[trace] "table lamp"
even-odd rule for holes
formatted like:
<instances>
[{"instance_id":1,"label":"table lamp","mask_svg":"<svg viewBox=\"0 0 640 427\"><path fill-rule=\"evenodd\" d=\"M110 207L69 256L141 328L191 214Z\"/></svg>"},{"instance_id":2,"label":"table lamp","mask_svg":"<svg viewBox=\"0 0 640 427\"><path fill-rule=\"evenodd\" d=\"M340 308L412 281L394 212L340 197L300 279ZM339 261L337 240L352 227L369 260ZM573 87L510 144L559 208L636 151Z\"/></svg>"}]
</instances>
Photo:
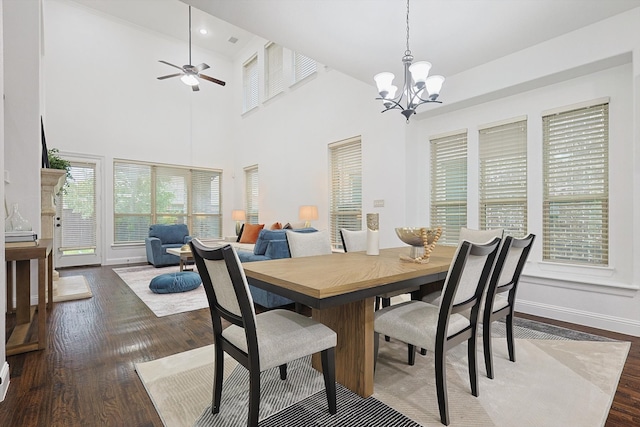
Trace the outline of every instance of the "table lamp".
<instances>
[{"instance_id":1,"label":"table lamp","mask_svg":"<svg viewBox=\"0 0 640 427\"><path fill-rule=\"evenodd\" d=\"M233 210L232 213L232 219L236 221L236 235L240 235L241 225L241 221L245 221L245 212L242 210Z\"/></svg>"},{"instance_id":2,"label":"table lamp","mask_svg":"<svg viewBox=\"0 0 640 427\"><path fill-rule=\"evenodd\" d=\"M318 220L318 211L317 206L313 205L304 205L299 207L299 219L305 221L305 227L310 227L311 223L309 221Z\"/></svg>"}]
</instances>

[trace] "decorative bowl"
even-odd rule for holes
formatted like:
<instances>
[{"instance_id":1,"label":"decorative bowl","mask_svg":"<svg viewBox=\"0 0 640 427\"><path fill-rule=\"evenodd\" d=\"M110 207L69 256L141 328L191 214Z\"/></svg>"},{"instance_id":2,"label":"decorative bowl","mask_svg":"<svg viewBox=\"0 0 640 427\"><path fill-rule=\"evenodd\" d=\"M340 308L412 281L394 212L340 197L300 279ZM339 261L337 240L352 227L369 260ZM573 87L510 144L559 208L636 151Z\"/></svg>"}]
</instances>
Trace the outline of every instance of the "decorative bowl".
<instances>
[{"instance_id":1,"label":"decorative bowl","mask_svg":"<svg viewBox=\"0 0 640 427\"><path fill-rule=\"evenodd\" d=\"M418 258L424 254L424 243L422 239L421 232L424 227L399 227L394 229L398 237L405 243L412 246L410 253L410 258ZM438 234L438 228L426 228L427 236L427 244L432 244Z\"/></svg>"}]
</instances>

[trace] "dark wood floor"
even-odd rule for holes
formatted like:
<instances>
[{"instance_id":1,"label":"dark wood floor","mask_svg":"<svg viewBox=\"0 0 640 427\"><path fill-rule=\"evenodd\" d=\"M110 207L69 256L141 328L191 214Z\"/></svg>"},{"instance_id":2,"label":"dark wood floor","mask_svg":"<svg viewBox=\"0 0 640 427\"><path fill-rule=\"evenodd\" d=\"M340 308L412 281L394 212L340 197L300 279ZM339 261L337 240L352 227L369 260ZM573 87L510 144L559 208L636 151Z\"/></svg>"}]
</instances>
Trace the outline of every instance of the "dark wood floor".
<instances>
[{"instance_id":1,"label":"dark wood floor","mask_svg":"<svg viewBox=\"0 0 640 427\"><path fill-rule=\"evenodd\" d=\"M8 357L11 379L7 396L0 406L0 426L15 427L48 426L163 426L134 368L134 363L152 360L212 343L211 322L207 309L157 318L113 272L111 266L62 270L61 276L82 274L88 278L94 296L90 299L56 304L48 318L49 344L47 349ZM640 426L640 338L627 336L554 321L547 321L554 324L632 342L631 348L606 425L610 427ZM12 318L8 316L7 327L12 328ZM528 316L521 316L537 320L547 320Z\"/></svg>"}]
</instances>

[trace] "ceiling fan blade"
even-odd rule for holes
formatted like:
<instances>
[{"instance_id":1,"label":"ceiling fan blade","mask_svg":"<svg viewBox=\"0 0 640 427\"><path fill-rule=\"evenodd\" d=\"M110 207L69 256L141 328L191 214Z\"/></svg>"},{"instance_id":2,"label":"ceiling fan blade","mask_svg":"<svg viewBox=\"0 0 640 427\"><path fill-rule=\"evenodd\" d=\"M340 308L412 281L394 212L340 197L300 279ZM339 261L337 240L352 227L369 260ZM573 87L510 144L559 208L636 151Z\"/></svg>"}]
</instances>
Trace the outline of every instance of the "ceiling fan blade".
<instances>
[{"instance_id":1,"label":"ceiling fan blade","mask_svg":"<svg viewBox=\"0 0 640 427\"><path fill-rule=\"evenodd\" d=\"M193 91L199 91L199 87L198 85L195 85L191 86Z\"/></svg>"},{"instance_id":2,"label":"ceiling fan blade","mask_svg":"<svg viewBox=\"0 0 640 427\"><path fill-rule=\"evenodd\" d=\"M199 77L204 79L218 84L222 86L225 86L226 84L225 82L202 74L199 74Z\"/></svg>"},{"instance_id":3,"label":"ceiling fan blade","mask_svg":"<svg viewBox=\"0 0 640 427\"><path fill-rule=\"evenodd\" d=\"M209 68L210 68L206 63L202 63L194 67L195 71L198 73Z\"/></svg>"},{"instance_id":4,"label":"ceiling fan blade","mask_svg":"<svg viewBox=\"0 0 640 427\"><path fill-rule=\"evenodd\" d=\"M174 77L180 76L184 73L174 73L176 74L164 75L166 76L157 77L157 79L161 80Z\"/></svg>"},{"instance_id":5,"label":"ceiling fan blade","mask_svg":"<svg viewBox=\"0 0 640 427\"><path fill-rule=\"evenodd\" d=\"M173 67L182 70L184 73L185 69L184 71L183 67L178 66L162 60L159 60L159 62L160 62Z\"/></svg>"}]
</instances>

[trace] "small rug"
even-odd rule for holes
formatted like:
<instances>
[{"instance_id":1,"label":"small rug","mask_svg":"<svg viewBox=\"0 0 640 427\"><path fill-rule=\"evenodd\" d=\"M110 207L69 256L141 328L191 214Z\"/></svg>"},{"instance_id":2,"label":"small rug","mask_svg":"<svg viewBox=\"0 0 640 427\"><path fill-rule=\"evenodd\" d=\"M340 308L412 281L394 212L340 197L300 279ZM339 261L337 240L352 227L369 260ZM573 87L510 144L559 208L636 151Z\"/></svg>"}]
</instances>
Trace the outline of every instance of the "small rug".
<instances>
[{"instance_id":1,"label":"small rug","mask_svg":"<svg viewBox=\"0 0 640 427\"><path fill-rule=\"evenodd\" d=\"M179 266L173 266L158 268L151 266L133 266L135 267L115 268L113 270L149 308L157 317L159 317L196 310L209 307L205 291L203 286L187 292L164 294L157 294L152 292L149 288L149 284L152 278L165 273L171 273L179 271Z\"/></svg>"},{"instance_id":2,"label":"small rug","mask_svg":"<svg viewBox=\"0 0 640 427\"><path fill-rule=\"evenodd\" d=\"M93 296L85 276L66 276L64 277L60 277L53 282L53 302L60 302L90 298Z\"/></svg>"},{"instance_id":3,"label":"small rug","mask_svg":"<svg viewBox=\"0 0 640 427\"><path fill-rule=\"evenodd\" d=\"M594 427L604 425L630 345L626 342L621 342L552 326L519 319L515 327L517 363L508 360L503 324L496 322L493 327L495 380L488 379L485 374L481 345L478 346L479 398L470 394L465 344L449 351L447 359L447 376L451 426L567 426ZM352 426L375 425L364 422L359 408L372 405L388 415L398 413L418 424L427 427L440 426L433 370L433 355L417 356L415 367L406 365L406 345L393 340L388 343L381 339L378 363L375 375L375 393L369 399L339 394L337 417L328 415L324 388L310 396L299 396L299 402L274 414L265 414L261 409L261 426L289 425L330 426ZM149 362L137 364L136 369L166 427L192 426L201 416L205 416L211 403L213 376L213 347L209 346ZM236 362L225 354L225 388ZM247 413L244 406L240 419L244 426ZM242 374L245 369L239 366L233 374ZM582 341L572 341L563 336L567 334ZM204 423L200 426L216 426L225 424ZM273 420L290 420L283 424ZM277 377L278 369L272 373Z\"/></svg>"}]
</instances>

